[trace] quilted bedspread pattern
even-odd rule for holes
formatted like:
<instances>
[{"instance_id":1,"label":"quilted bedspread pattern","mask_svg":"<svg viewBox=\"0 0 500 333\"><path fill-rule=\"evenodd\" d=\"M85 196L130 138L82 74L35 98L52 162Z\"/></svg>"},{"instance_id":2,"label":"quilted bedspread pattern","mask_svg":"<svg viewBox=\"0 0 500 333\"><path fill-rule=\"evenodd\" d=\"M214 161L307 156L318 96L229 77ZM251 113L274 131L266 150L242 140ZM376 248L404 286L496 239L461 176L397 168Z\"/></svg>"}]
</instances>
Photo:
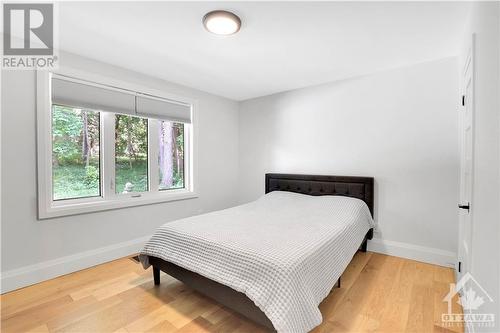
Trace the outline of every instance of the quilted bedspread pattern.
<instances>
[{"instance_id":1,"label":"quilted bedspread pattern","mask_svg":"<svg viewBox=\"0 0 500 333\"><path fill-rule=\"evenodd\" d=\"M247 295L269 318L278 332L307 332L322 322L322 316L317 306L328 294L353 257L369 228L373 227L373 221L367 205L362 200L340 196L309 196L295 193L275 191L265 195L253 202L232 208L166 223L157 230L141 252L140 257L143 267L149 267L148 256L155 256L197 273Z\"/></svg>"}]
</instances>

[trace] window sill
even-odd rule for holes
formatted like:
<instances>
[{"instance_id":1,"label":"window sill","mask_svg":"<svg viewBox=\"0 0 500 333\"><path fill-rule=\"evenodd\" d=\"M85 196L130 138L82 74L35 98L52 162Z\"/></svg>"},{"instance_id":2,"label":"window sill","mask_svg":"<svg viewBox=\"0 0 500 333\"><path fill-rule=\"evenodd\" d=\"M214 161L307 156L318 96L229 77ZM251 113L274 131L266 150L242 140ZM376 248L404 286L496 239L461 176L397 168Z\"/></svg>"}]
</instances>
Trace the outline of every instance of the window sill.
<instances>
[{"instance_id":1,"label":"window sill","mask_svg":"<svg viewBox=\"0 0 500 333\"><path fill-rule=\"evenodd\" d=\"M184 189L179 190L168 190L164 192L154 193L141 193L141 196L137 197L128 194L124 195L117 195L115 198L106 200L100 197L95 200L90 201L78 200L73 200L53 202L49 207L39 207L39 214L38 219L40 220L72 215L84 214L108 210L110 210L168 202L183 200L197 198L198 194L194 192Z\"/></svg>"}]
</instances>

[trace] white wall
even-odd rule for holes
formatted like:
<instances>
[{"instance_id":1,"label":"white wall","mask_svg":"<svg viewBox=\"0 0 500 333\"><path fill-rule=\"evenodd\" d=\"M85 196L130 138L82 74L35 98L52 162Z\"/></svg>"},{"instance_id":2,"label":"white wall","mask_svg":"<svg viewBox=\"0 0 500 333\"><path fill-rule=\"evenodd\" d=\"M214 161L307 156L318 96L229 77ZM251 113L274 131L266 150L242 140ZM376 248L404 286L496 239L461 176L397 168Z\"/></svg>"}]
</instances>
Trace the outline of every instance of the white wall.
<instances>
[{"instance_id":1,"label":"white wall","mask_svg":"<svg viewBox=\"0 0 500 333\"><path fill-rule=\"evenodd\" d=\"M478 309L478 313L496 313L496 328L476 328L476 331L483 331L500 332L500 326L500 173L500 50L500 4L496 2L475 2L472 6L470 18L465 32L464 57L467 51L467 47L473 32L475 36L475 114L473 192L471 205L472 223L472 262L471 273L480 284L494 299L494 303L487 302Z\"/></svg>"},{"instance_id":2,"label":"white wall","mask_svg":"<svg viewBox=\"0 0 500 333\"><path fill-rule=\"evenodd\" d=\"M118 257L137 251L143 241L142 237L149 235L160 225L168 221L205 212L226 208L237 204L235 190L237 186L238 160L238 104L230 100L152 78L108 65L66 54L61 54L61 64L161 90L171 93L197 99L199 108L197 115L198 135L197 158L198 171L197 188L200 197L195 199L38 221L36 201L37 185L36 176L35 75L34 71L2 71L1 147L2 151L1 171L2 183L2 252L2 273L3 291Z\"/></svg>"},{"instance_id":3,"label":"white wall","mask_svg":"<svg viewBox=\"0 0 500 333\"><path fill-rule=\"evenodd\" d=\"M457 59L450 58L338 82L296 90L242 102L240 106L240 202L247 202L264 194L264 174L268 172L371 176L375 177L375 218L380 228L375 236L383 241L372 241L372 249L379 251L447 265L453 264L457 247L457 209L459 166L458 149L458 107L459 97Z\"/></svg>"}]
</instances>

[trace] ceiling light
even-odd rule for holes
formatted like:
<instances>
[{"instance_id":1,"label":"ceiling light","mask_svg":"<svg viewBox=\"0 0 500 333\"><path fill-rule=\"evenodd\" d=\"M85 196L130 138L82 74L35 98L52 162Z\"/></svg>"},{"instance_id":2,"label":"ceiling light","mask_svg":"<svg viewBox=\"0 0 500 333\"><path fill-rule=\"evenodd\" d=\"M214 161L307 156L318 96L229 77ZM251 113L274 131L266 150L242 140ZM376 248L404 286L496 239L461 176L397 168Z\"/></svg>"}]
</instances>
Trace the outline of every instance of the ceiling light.
<instances>
[{"instance_id":1,"label":"ceiling light","mask_svg":"<svg viewBox=\"0 0 500 333\"><path fill-rule=\"evenodd\" d=\"M203 18L203 23L207 31L219 35L230 35L238 32L241 26L241 22L240 18L236 15L230 12L222 10L217 10L207 13Z\"/></svg>"}]
</instances>

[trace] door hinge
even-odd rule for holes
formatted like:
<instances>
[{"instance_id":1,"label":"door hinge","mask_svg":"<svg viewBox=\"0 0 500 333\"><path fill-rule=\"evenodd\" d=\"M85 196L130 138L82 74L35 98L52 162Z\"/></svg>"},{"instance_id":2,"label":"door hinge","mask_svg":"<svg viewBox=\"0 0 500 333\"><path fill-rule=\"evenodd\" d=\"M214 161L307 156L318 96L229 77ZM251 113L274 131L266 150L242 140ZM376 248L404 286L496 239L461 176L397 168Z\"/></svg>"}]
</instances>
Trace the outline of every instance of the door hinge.
<instances>
[{"instance_id":1,"label":"door hinge","mask_svg":"<svg viewBox=\"0 0 500 333\"><path fill-rule=\"evenodd\" d=\"M462 95L462 106L465 106L465 95Z\"/></svg>"},{"instance_id":2,"label":"door hinge","mask_svg":"<svg viewBox=\"0 0 500 333\"><path fill-rule=\"evenodd\" d=\"M458 263L458 272L461 273L461 264L462 264L460 260Z\"/></svg>"}]
</instances>

